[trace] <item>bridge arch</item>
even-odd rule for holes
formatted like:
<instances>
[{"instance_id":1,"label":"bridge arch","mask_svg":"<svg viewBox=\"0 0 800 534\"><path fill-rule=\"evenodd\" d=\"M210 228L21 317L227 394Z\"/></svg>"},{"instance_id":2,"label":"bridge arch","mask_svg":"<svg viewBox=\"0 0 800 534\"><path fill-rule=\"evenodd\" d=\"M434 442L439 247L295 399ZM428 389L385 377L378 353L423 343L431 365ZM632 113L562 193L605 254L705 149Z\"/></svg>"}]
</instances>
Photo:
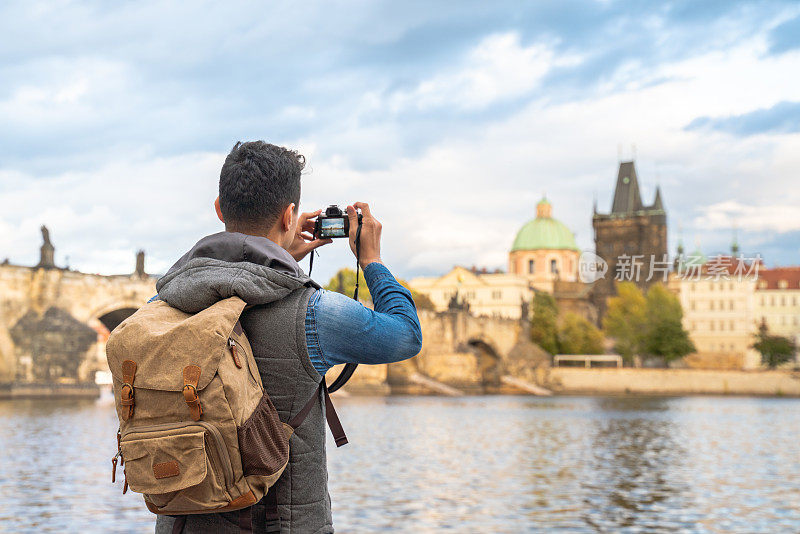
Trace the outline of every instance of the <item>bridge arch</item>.
<instances>
[{"instance_id":1,"label":"bridge arch","mask_svg":"<svg viewBox=\"0 0 800 534\"><path fill-rule=\"evenodd\" d=\"M498 388L501 384L501 377L503 373L503 362L499 352L491 341L482 336L469 339L466 344L477 357L478 370L484 389L491 389Z\"/></svg>"},{"instance_id":2,"label":"bridge arch","mask_svg":"<svg viewBox=\"0 0 800 534\"><path fill-rule=\"evenodd\" d=\"M116 300L110 303L106 303L94 309L89 316L89 325L95 327L101 325L106 328L109 332L125 319L131 315L143 305L144 301L136 299L124 299L120 300Z\"/></svg>"}]
</instances>

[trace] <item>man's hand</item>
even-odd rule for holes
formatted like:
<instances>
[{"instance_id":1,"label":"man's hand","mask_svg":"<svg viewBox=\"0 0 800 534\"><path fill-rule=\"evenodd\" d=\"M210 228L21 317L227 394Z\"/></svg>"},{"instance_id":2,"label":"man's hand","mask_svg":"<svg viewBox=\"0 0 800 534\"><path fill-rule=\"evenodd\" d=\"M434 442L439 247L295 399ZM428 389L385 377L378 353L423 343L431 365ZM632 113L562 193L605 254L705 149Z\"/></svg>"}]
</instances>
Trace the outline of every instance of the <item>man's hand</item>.
<instances>
[{"instance_id":1,"label":"man's hand","mask_svg":"<svg viewBox=\"0 0 800 534\"><path fill-rule=\"evenodd\" d=\"M355 239L358 226L357 209L360 209L362 213L362 228L360 236L360 259L359 263L362 269L371 263L375 262L382 263L380 253L380 240L382 227L379 221L373 217L368 204L361 202L357 202L352 205L347 206L347 213L349 220L349 241L352 252L356 255L356 246Z\"/></svg>"},{"instance_id":2,"label":"man's hand","mask_svg":"<svg viewBox=\"0 0 800 534\"><path fill-rule=\"evenodd\" d=\"M298 262L304 258L308 253L321 246L331 243L332 239L314 239L313 233L315 225L314 219L323 211L321 209L313 212L302 213L299 217L296 232L292 243L287 250L294 259Z\"/></svg>"}]
</instances>

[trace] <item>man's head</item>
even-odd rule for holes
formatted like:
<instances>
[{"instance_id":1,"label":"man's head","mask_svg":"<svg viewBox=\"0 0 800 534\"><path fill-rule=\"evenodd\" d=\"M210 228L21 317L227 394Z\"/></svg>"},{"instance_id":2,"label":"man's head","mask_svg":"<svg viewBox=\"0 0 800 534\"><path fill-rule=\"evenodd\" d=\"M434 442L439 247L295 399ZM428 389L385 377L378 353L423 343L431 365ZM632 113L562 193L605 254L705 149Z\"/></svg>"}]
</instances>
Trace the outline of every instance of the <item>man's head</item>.
<instances>
[{"instance_id":1,"label":"man's head","mask_svg":"<svg viewBox=\"0 0 800 534\"><path fill-rule=\"evenodd\" d=\"M260 141L236 143L227 157L220 173L219 196L215 204L219 218L226 224L226 230L268 236L283 246L291 242L295 232L300 198L300 178L305 162L304 157L297 152Z\"/></svg>"}]
</instances>

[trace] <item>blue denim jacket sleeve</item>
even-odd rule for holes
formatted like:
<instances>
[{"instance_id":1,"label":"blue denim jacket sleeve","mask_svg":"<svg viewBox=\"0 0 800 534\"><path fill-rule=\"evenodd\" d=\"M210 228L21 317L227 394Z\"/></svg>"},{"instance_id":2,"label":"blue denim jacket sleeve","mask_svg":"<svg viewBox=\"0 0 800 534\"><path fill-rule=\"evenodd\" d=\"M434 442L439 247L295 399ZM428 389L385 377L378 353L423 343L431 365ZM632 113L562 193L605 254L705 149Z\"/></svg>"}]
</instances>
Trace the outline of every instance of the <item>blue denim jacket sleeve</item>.
<instances>
[{"instance_id":1,"label":"blue denim jacket sleeve","mask_svg":"<svg viewBox=\"0 0 800 534\"><path fill-rule=\"evenodd\" d=\"M379 364L400 361L415 356L421 349L422 337L420 324L411 293L398 282L384 265L372 262L363 271L373 302L373 311L351 298L335 292L320 290L313 294L308 304L305 324L307 344L311 361L317 371L323 374L333 365L345 363Z\"/></svg>"}]
</instances>

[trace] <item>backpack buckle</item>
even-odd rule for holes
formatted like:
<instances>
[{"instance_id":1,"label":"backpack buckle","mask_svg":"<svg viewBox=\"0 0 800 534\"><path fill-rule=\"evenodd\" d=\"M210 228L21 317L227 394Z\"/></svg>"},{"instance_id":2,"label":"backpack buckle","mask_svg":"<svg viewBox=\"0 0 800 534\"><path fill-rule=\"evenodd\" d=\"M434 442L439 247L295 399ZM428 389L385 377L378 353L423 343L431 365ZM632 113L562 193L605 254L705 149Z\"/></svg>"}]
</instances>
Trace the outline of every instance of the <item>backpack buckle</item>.
<instances>
[{"instance_id":1,"label":"backpack buckle","mask_svg":"<svg viewBox=\"0 0 800 534\"><path fill-rule=\"evenodd\" d=\"M203 412L197 390L197 386L201 372L201 369L197 366L191 365L184 368L183 372L184 384L182 392L186 403L190 410L192 418L196 421L200 420Z\"/></svg>"}]
</instances>

